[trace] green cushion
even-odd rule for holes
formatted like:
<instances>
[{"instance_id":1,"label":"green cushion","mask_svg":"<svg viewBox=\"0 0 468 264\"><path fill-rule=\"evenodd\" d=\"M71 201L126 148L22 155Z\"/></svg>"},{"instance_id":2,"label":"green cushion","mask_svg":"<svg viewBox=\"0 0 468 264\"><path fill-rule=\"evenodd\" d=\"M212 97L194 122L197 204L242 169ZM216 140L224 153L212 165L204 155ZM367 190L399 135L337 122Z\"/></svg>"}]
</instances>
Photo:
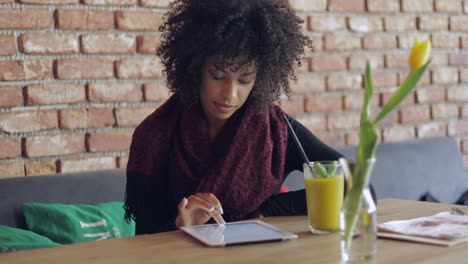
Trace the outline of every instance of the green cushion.
<instances>
[{"instance_id":1,"label":"green cushion","mask_svg":"<svg viewBox=\"0 0 468 264\"><path fill-rule=\"evenodd\" d=\"M22 250L38 248L47 247L51 247L61 245L52 241L48 238L27 230L5 226L0 226L0 253L4 253Z\"/></svg>"},{"instance_id":2,"label":"green cushion","mask_svg":"<svg viewBox=\"0 0 468 264\"><path fill-rule=\"evenodd\" d=\"M58 243L67 244L80 242L84 242L121 237L134 236L135 232L135 222L127 223L124 218L125 213L122 202L112 202L93 205L44 204L36 203L27 203L23 205L23 209L28 229L32 231L45 236Z\"/></svg>"}]
</instances>

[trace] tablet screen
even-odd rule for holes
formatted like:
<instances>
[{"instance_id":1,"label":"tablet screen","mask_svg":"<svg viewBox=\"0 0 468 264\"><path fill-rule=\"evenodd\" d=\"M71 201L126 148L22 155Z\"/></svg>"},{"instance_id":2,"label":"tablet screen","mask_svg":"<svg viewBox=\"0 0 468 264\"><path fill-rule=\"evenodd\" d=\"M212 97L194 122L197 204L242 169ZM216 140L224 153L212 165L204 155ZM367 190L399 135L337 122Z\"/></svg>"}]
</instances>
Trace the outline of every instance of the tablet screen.
<instances>
[{"instance_id":1,"label":"tablet screen","mask_svg":"<svg viewBox=\"0 0 468 264\"><path fill-rule=\"evenodd\" d=\"M221 246L234 244L251 243L266 241L279 241L296 237L296 235L278 230L274 227L259 221L250 221L246 222L230 223L223 225L207 225L187 227L182 228L183 230L192 235L206 244L213 246Z\"/></svg>"}]
</instances>

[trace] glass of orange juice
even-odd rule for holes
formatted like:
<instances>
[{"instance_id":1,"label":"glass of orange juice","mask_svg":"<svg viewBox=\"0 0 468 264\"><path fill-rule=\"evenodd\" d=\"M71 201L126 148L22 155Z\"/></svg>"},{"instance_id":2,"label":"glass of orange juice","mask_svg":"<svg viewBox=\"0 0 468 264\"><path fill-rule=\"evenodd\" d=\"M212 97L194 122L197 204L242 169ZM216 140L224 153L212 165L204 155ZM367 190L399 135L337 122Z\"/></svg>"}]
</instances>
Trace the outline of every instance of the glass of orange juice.
<instances>
[{"instance_id":1,"label":"glass of orange juice","mask_svg":"<svg viewBox=\"0 0 468 264\"><path fill-rule=\"evenodd\" d=\"M338 161L315 161L308 164L304 163L304 178L306 191L307 207L309 226L312 233L323 234L338 231L340 227L340 212L344 197L344 186L345 178L343 169Z\"/></svg>"}]
</instances>

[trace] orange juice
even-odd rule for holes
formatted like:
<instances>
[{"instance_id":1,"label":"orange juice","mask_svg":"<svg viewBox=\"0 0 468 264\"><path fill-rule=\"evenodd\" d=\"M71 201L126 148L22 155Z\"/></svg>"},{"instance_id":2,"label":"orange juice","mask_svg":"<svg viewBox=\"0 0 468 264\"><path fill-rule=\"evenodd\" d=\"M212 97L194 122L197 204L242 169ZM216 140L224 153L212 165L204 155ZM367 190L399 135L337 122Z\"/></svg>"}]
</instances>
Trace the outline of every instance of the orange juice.
<instances>
[{"instance_id":1,"label":"orange juice","mask_svg":"<svg viewBox=\"0 0 468 264\"><path fill-rule=\"evenodd\" d=\"M307 203L307 209L310 228L312 232L321 233L320 230L325 232L338 230L340 226L340 212L343 200L344 184L344 177L337 175L336 177L324 178L305 178L306 195Z\"/></svg>"}]
</instances>

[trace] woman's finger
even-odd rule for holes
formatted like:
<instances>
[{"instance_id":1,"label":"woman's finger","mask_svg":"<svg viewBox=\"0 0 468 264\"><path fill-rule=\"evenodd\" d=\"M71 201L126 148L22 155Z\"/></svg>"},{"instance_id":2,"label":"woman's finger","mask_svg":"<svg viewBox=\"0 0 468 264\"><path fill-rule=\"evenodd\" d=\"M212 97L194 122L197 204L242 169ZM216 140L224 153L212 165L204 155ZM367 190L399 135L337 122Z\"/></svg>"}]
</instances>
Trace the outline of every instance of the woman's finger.
<instances>
[{"instance_id":1,"label":"woman's finger","mask_svg":"<svg viewBox=\"0 0 468 264\"><path fill-rule=\"evenodd\" d=\"M219 224L222 225L226 224L226 223L222 217L219 211L218 210L214 210L211 214L212 218Z\"/></svg>"},{"instance_id":2,"label":"woman's finger","mask_svg":"<svg viewBox=\"0 0 468 264\"><path fill-rule=\"evenodd\" d=\"M213 193L196 193L195 196L200 198L208 202L213 205L216 209L221 215L224 213L220 202L217 198Z\"/></svg>"},{"instance_id":3,"label":"woman's finger","mask_svg":"<svg viewBox=\"0 0 468 264\"><path fill-rule=\"evenodd\" d=\"M195 195L191 195L188 199L188 202L186 206L186 209L190 210L198 208L202 209L208 212L210 212L214 211L215 207L214 205L207 201Z\"/></svg>"}]
</instances>

